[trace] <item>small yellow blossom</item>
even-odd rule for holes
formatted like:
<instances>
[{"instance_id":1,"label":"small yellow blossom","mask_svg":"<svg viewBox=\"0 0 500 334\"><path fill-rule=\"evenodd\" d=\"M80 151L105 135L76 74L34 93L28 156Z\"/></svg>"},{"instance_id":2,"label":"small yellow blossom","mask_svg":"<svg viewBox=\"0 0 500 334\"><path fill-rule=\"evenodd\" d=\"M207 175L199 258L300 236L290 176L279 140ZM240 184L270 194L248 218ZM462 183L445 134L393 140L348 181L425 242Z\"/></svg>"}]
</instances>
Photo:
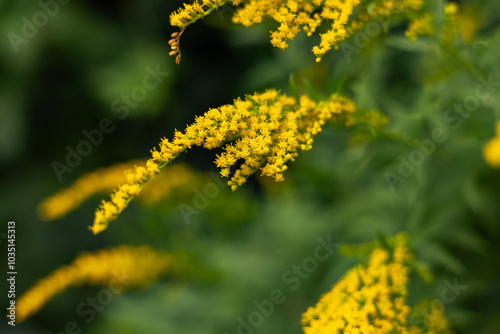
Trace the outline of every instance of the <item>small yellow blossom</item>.
<instances>
[{"instance_id":1,"label":"small yellow blossom","mask_svg":"<svg viewBox=\"0 0 500 334\"><path fill-rule=\"evenodd\" d=\"M412 310L406 303L409 270L409 265L414 259L407 246L408 238L404 233L392 238L392 251L383 246L379 242L364 245L360 250L364 250L379 245L372 250L367 264L360 264L347 272L343 278L334 286L331 291L322 296L316 306L309 308L302 316L303 329L305 334L355 333L363 334L415 333L449 333L449 325L443 313L436 310L425 313L424 323L427 331L410 323L408 319Z\"/></svg>"},{"instance_id":2,"label":"small yellow blossom","mask_svg":"<svg viewBox=\"0 0 500 334\"><path fill-rule=\"evenodd\" d=\"M198 116L193 124L187 126L184 132L176 131L172 140L162 139L159 150L155 149L147 163L147 168L140 166L126 175L126 182L119 186L112 196L110 201L103 201L100 207L95 214L94 224L90 229L95 234L104 231L110 222L117 217L134 197L138 195L143 186L181 153L193 146L202 146L208 149L212 149L223 146L227 142L232 141L223 147L223 151L214 162L221 170L221 175L229 178L228 185L234 190L241 186L260 166L263 174L272 177L277 181L283 181L283 173L287 168L286 163L295 159L299 152L311 149L313 140L327 122L341 122L348 126L354 124L353 114L355 110L355 103L346 97L335 94L325 101L316 102L305 96L296 99L279 93L275 90L269 90L263 93L257 93L243 99L237 98L233 104L208 110L203 116ZM231 169L238 161L242 161L238 169L231 173Z\"/></svg>"},{"instance_id":3,"label":"small yellow blossom","mask_svg":"<svg viewBox=\"0 0 500 334\"><path fill-rule=\"evenodd\" d=\"M32 287L18 298L16 304L16 322L21 323L36 312L53 297L69 288L83 285L102 286L109 288L111 293L118 293L123 290L132 288L145 286L161 277L171 267L172 256L163 252L156 251L147 246L120 246L92 253L84 253L80 255L69 265L58 268L46 277L40 280Z\"/></svg>"},{"instance_id":4,"label":"small yellow blossom","mask_svg":"<svg viewBox=\"0 0 500 334\"><path fill-rule=\"evenodd\" d=\"M496 136L492 139L484 146L483 151L483 155L487 163L491 165L493 167L499 168L500 166L500 121L499 121L496 126Z\"/></svg>"},{"instance_id":5,"label":"small yellow blossom","mask_svg":"<svg viewBox=\"0 0 500 334\"><path fill-rule=\"evenodd\" d=\"M449 2L451 3L446 4L444 10L444 19L441 36L443 43L448 44L452 44L455 39L459 33L459 22L458 18L459 12L459 8L458 4L454 2Z\"/></svg>"}]
</instances>

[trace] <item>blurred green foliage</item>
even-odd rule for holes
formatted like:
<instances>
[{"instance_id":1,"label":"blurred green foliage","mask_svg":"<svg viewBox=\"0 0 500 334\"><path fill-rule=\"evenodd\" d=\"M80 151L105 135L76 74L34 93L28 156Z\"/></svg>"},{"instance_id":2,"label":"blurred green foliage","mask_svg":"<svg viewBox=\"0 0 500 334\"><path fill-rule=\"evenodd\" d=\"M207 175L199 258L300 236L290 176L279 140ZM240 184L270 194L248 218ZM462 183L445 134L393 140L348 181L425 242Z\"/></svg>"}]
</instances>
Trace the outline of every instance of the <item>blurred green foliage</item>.
<instances>
[{"instance_id":1,"label":"blurred green foliage","mask_svg":"<svg viewBox=\"0 0 500 334\"><path fill-rule=\"evenodd\" d=\"M339 244L367 242L407 230L416 256L436 277L432 285L421 284L415 275L409 292L412 304L423 297L439 300L448 283L456 280L467 287L444 307L457 333L500 333L500 243L500 172L485 165L480 149L494 133L494 124L500 117L500 86L493 86L493 92L466 116L446 112L475 94L480 77L500 82L500 2L493 0L463 0L460 4L477 15L478 31L472 42L460 44L455 53L444 50L432 36L412 43L404 38L404 25L394 23L389 33L376 35L358 54L346 58L341 51L331 52L318 64L309 49L318 41L300 34L285 52L270 47L267 23L249 29L231 24L231 7L226 7L188 28L183 36L181 66L168 56L170 32L168 14L181 5L182 1L72 2L61 4L56 15L15 52L7 34L21 34L25 16L29 20L42 9L37 2L4 0L0 4L0 29L3 35L0 60L0 233L6 233L7 220L17 221L17 289L19 294L54 269L71 261L79 252L121 244L147 244L160 249L186 252L194 265L190 277L165 279L147 289L117 295L90 324L74 312L78 304L97 293L98 289L86 288L64 292L19 328L2 330L22 333L63 332L67 321L75 321L84 333L237 333L238 317L245 319L257 309L254 302L269 299L272 291L279 288L287 298L253 333L300 333L300 315L358 260L334 253L296 286L283 278L290 269L312 255L320 237ZM328 129L316 139L313 150L299 156L286 173L283 184L255 177L235 193L226 188L186 224L175 202L148 209L132 204L106 232L94 237L87 229L99 199L92 200L60 221L43 224L36 215L37 203L91 169L142 157L164 136L171 137L174 129L182 129L209 108L229 103L238 96L272 87L287 92L290 74L294 75L298 91L328 96L341 86L343 93L353 97L361 110L379 109L390 118L385 133L368 135L366 129ZM111 119L115 128L59 183L51 164L65 160L68 146L75 148L84 137L81 131L95 129L103 118ZM143 83L149 65L169 73L123 120L113 111L112 103ZM414 142L428 140L437 127L447 135L411 174L391 189L384 175L388 171L396 174L400 164L419 148ZM214 171L215 152L196 148L179 158L201 171ZM2 263L6 263L5 241L1 239Z\"/></svg>"}]
</instances>

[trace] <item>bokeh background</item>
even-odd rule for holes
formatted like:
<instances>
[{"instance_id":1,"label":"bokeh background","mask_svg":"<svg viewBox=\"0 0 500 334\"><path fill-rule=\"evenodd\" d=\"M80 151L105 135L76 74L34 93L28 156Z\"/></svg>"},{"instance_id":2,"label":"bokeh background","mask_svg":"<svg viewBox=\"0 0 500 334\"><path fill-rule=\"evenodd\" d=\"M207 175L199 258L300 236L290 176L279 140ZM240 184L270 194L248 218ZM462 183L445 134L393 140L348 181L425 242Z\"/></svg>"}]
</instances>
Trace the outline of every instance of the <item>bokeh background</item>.
<instances>
[{"instance_id":1,"label":"bokeh background","mask_svg":"<svg viewBox=\"0 0 500 334\"><path fill-rule=\"evenodd\" d=\"M0 231L5 238L8 220L16 221L17 295L25 291L38 280L82 253L120 244L147 245L166 251L182 252L192 268L184 277L168 277L146 288L118 294L90 324L75 312L78 305L98 292L99 288L84 287L67 291L50 301L39 313L13 329L2 321L2 333L60 333L71 320L85 333L237 333L238 317L245 319L257 309L253 301L268 299L275 288L283 291L287 299L251 333L301 333L300 316L359 259L345 257L335 252L304 278L295 290L282 278L286 272L312 255L320 237L338 244L366 242L407 230L416 256L436 276L433 285L422 284L413 276L409 302L425 298L440 300L448 282L466 285L445 308L458 333L500 333L500 221L500 171L486 165L480 149L494 134L494 124L500 117L500 87L494 86L489 98L481 101L467 117L454 115L452 123L444 118L446 112L475 94L479 75L500 82L500 5L496 0L460 1L464 9L462 17L463 37L456 56L443 51L434 37L422 38L412 43L404 38L405 23L393 22L391 32L379 34L349 58L341 51L331 52L318 64L310 50L320 37L307 38L301 33L284 53L269 44L270 21L250 29L231 24L232 7L227 6L188 28L181 39L182 61L178 67L168 55L171 32L168 17L183 1L97 1L58 3L57 12L29 38L14 47L11 33L21 36L23 27L43 8L37 2L4 0L0 2ZM363 127L328 129L316 138L313 149L291 162L282 184L255 176L235 193L224 187L188 225L177 206L182 203L192 205L193 194L145 208L134 203L103 233L94 237L87 228L102 197L97 196L62 219L43 223L36 211L38 203L86 173L100 167L148 156L151 148L210 108L233 102L234 98L273 87L288 93L291 73L302 92L327 97L342 85L342 92L352 97L361 110L379 109L390 118L386 132L374 134ZM85 138L81 131L95 129L103 118L110 118L114 127L81 163L59 180L51 164L65 161L68 145L74 149ZM397 173L398 165L416 149L414 140L426 140L435 128L442 128L447 136L411 175L391 189L385 177L387 171ZM112 104L142 82L150 67L169 73L123 120ZM177 158L200 172L216 171L213 161L218 152L195 148ZM7 272L6 242L0 243L3 271ZM7 287L2 279L2 307L7 307Z\"/></svg>"}]
</instances>

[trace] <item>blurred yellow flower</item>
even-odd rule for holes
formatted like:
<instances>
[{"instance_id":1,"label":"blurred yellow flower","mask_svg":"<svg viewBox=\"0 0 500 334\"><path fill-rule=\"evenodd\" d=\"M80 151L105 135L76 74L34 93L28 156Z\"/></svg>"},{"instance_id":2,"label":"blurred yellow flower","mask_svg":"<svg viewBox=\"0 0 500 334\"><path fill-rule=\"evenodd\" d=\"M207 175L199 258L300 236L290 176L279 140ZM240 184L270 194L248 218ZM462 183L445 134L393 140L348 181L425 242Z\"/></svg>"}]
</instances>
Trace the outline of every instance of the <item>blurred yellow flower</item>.
<instances>
[{"instance_id":1,"label":"blurred yellow flower","mask_svg":"<svg viewBox=\"0 0 500 334\"><path fill-rule=\"evenodd\" d=\"M487 143L483 148L483 155L487 163L496 168L500 167L500 121L499 121L496 126L496 136Z\"/></svg>"},{"instance_id":2,"label":"blurred yellow flower","mask_svg":"<svg viewBox=\"0 0 500 334\"><path fill-rule=\"evenodd\" d=\"M444 19L441 36L443 43L448 44L452 44L455 39L458 35L460 31L459 28L459 8L458 4L454 2L449 2L451 3L446 4L444 8Z\"/></svg>"},{"instance_id":3,"label":"blurred yellow flower","mask_svg":"<svg viewBox=\"0 0 500 334\"><path fill-rule=\"evenodd\" d=\"M411 41L417 40L418 36L427 35L431 35L435 33L436 28L434 24L434 18L431 13L426 12L421 16L410 22L408 29L405 32L406 37Z\"/></svg>"},{"instance_id":4,"label":"blurred yellow flower","mask_svg":"<svg viewBox=\"0 0 500 334\"><path fill-rule=\"evenodd\" d=\"M464 5L461 9L458 14L458 22L460 33L464 41L468 43L474 40L475 37L479 28L479 16L476 8L472 6L468 6Z\"/></svg>"},{"instance_id":5,"label":"blurred yellow flower","mask_svg":"<svg viewBox=\"0 0 500 334\"><path fill-rule=\"evenodd\" d=\"M32 287L17 299L16 306L16 320L19 324L36 312L53 297L70 287L86 285L101 286L107 287L111 293L118 293L124 289L145 286L161 277L170 268L172 261L172 256L163 252L156 251L147 246L120 246L113 248L107 249L92 253L84 253L80 255L69 265L58 268L46 277L40 280Z\"/></svg>"}]
</instances>

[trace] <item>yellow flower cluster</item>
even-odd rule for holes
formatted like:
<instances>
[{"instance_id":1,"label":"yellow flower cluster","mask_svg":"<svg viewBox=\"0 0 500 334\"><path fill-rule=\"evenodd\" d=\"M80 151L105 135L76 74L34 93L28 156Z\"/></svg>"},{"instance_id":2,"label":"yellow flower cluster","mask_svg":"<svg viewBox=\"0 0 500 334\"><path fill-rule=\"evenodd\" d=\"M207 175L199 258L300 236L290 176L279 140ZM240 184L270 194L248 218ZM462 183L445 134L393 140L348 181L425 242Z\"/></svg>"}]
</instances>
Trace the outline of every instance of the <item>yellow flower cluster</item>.
<instances>
[{"instance_id":1,"label":"yellow flower cluster","mask_svg":"<svg viewBox=\"0 0 500 334\"><path fill-rule=\"evenodd\" d=\"M286 40L291 40L298 34L301 26L309 37L325 22L328 28L326 32L320 34L321 40L319 46L314 46L312 50L318 62L329 50L338 48L340 44L363 28L371 21L420 10L423 4L423 0L381 1L375 2L368 5L359 0L289 0L285 1L267 0L251 0L246 2L244 7L237 10L233 18L234 22L249 26L259 23L268 15L281 25L275 31L271 32L271 43L284 50L287 46Z\"/></svg>"},{"instance_id":2,"label":"yellow flower cluster","mask_svg":"<svg viewBox=\"0 0 500 334\"><path fill-rule=\"evenodd\" d=\"M231 0L232 5L236 6L240 5L233 16L233 22L238 23L248 27L262 22L265 18L269 17L276 21L279 25L277 29L271 32L271 44L284 50L288 46L287 41L292 39L303 29L307 36L311 36L322 24L327 27L326 32L320 34L320 45L314 46L312 50L318 62L329 50L338 48L340 44L366 26L368 22L417 12L423 8L424 0L379 1L367 3L360 0ZM210 12L224 4L230 2L226 0L215 1L210 0L203 0L202 3L196 1L192 4L184 4L184 7L171 14L170 21L172 25L181 28L181 34L186 26L205 16ZM178 53L178 40L174 40L175 48L172 52L173 55Z\"/></svg>"},{"instance_id":3,"label":"yellow flower cluster","mask_svg":"<svg viewBox=\"0 0 500 334\"><path fill-rule=\"evenodd\" d=\"M483 154L485 159L487 163L494 167L499 168L500 166L500 120L496 125L496 136L492 139L484 146L483 150Z\"/></svg>"},{"instance_id":4,"label":"yellow flower cluster","mask_svg":"<svg viewBox=\"0 0 500 334\"><path fill-rule=\"evenodd\" d=\"M458 6L456 3L452 2L445 5L444 10L443 24L442 24L440 37L444 44L450 44L453 42L459 31ZM420 36L431 35L435 34L438 29L436 25L435 18L430 12L424 12L422 15L418 16L410 22L409 26L405 33L405 34L410 41L415 41Z\"/></svg>"},{"instance_id":5,"label":"yellow flower cluster","mask_svg":"<svg viewBox=\"0 0 500 334\"><path fill-rule=\"evenodd\" d=\"M360 334L407 333L415 334L424 332L421 328L411 325L408 320L411 309L406 303L409 268L409 264L413 261L413 257L408 248L406 234L400 234L393 238L391 250L384 247L377 247L371 252L369 261L367 265L360 264L346 273L344 277L327 293L321 298L315 307L311 307L303 314L302 321L304 333L309 334L354 333ZM448 333L448 323L442 313L433 312L431 317L425 317L426 333L438 333L437 329L445 329L441 333Z\"/></svg>"},{"instance_id":6,"label":"yellow flower cluster","mask_svg":"<svg viewBox=\"0 0 500 334\"><path fill-rule=\"evenodd\" d=\"M233 17L233 22L242 24L247 27L261 22L267 15L280 24L276 31L271 32L271 42L274 46L284 49L288 47L286 40L291 40L299 33L301 25L308 36L311 36L324 21L330 21L328 32L321 34L321 42L319 46L314 46L313 51L319 61L324 54L333 47L338 47L338 45L348 37L346 27L355 7L360 4L361 0L320 0L308 1L290 0L286 1L264 0L251 0L246 3L244 7L238 10Z\"/></svg>"},{"instance_id":7,"label":"yellow flower cluster","mask_svg":"<svg viewBox=\"0 0 500 334\"><path fill-rule=\"evenodd\" d=\"M262 174L273 178L277 181L283 181L283 172L287 169L286 162L295 158L299 150L306 151L312 148L313 137L319 133L326 122L334 117L344 118L345 125L349 126L352 122L350 117L344 117L344 113L352 113L355 109L353 102L342 96L335 95L329 100L319 104L304 96L297 101L293 98L278 94L275 90L271 90L263 94L253 96L250 100L238 101L237 105L225 110L228 120L227 128L230 132L231 126L237 127L241 137L234 145L226 145L222 154L216 158L216 165L222 169L221 175L227 177L230 173L230 168L240 159L245 161L228 181L233 190L245 182L248 177L256 171L258 167L265 163L262 169ZM230 114L234 114L237 116L231 118ZM250 112L254 108L254 115Z\"/></svg>"},{"instance_id":8,"label":"yellow flower cluster","mask_svg":"<svg viewBox=\"0 0 500 334\"><path fill-rule=\"evenodd\" d=\"M16 320L19 324L36 312L53 297L70 287L86 285L109 287L110 292L117 293L123 290L131 288L145 286L161 277L171 267L172 256L163 252L156 251L147 246L120 246L92 253L85 253L80 255L69 265L59 268L46 277L40 280L17 300L16 307Z\"/></svg>"},{"instance_id":9,"label":"yellow flower cluster","mask_svg":"<svg viewBox=\"0 0 500 334\"><path fill-rule=\"evenodd\" d=\"M41 202L38 208L38 212L41 219L48 221L62 218L70 212L76 209L84 202L93 196L97 194L110 192L126 181L125 171L132 169L136 166L144 164L145 160L135 160L129 162L116 164L106 168L101 168L89 173L85 174L68 187L59 191L55 194ZM206 177L200 173L196 173L187 164L176 164L167 167L163 176L153 179L151 184L142 191L138 199L142 203L146 205L151 205L172 195L183 189L191 190L196 184L202 184ZM175 174L175 178L170 176ZM165 173L169 174L167 178Z\"/></svg>"},{"instance_id":10,"label":"yellow flower cluster","mask_svg":"<svg viewBox=\"0 0 500 334\"><path fill-rule=\"evenodd\" d=\"M197 117L194 123L186 127L183 133L176 130L173 140L163 139L158 150L152 150L152 158L147 161L146 165L137 167L126 175L126 183L122 184L112 195L110 201L104 201L96 212L93 226L89 228L95 234L104 231L110 222L122 212L132 198L138 195L144 185L182 152L194 146L202 146L208 149L220 147L226 142L236 140L234 144L227 144L222 154L216 158L216 165L222 169L221 175L229 178L228 184L234 190L262 165L263 174L274 177L277 182L283 180L283 173L287 168L285 164L296 157L299 150L306 151L310 149L314 136L321 132L326 122L336 120L348 126L353 124L352 114L355 110L355 103L346 97L334 94L328 100L316 103L305 95L297 99L280 94L275 90L269 90L263 93L248 96L244 99L236 99L232 105L226 105L208 111L202 116ZM231 168L241 162L239 169L232 173Z\"/></svg>"}]
</instances>

